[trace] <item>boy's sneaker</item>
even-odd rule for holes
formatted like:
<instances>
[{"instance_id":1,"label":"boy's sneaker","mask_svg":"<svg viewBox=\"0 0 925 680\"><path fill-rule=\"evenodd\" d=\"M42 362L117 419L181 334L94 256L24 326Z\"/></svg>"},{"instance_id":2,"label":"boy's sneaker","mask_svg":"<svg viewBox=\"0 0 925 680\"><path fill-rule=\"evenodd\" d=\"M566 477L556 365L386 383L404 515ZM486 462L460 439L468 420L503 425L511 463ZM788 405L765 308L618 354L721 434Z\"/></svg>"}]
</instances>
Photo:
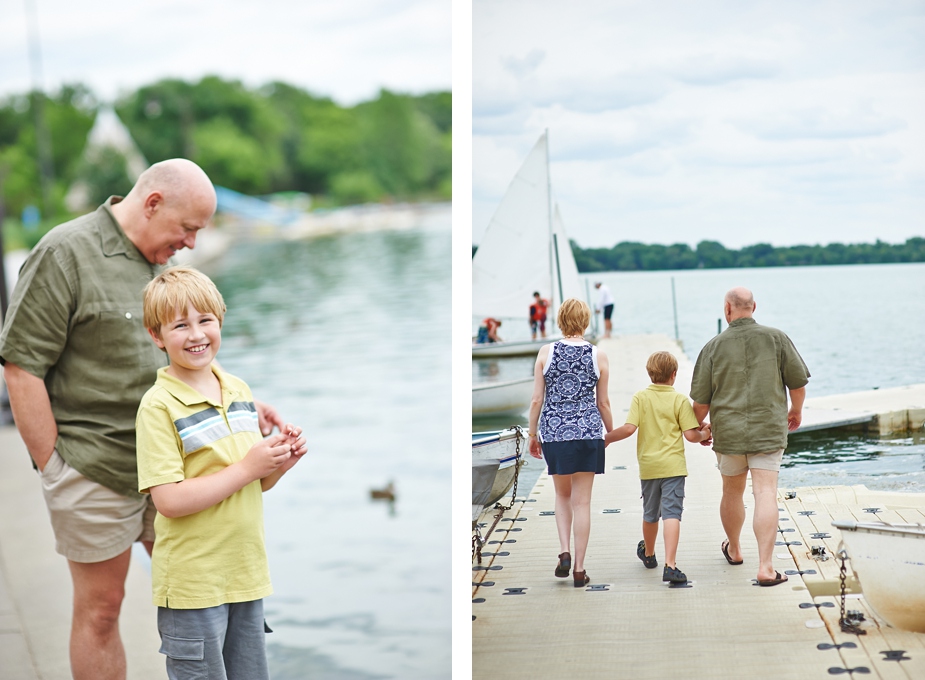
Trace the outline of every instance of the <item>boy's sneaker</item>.
<instances>
[{"instance_id":1,"label":"boy's sneaker","mask_svg":"<svg viewBox=\"0 0 925 680\"><path fill-rule=\"evenodd\" d=\"M641 540L637 547L637 555L641 561L642 561L646 568L651 569L655 568L659 565L655 556L656 555L648 556L645 555L645 541Z\"/></svg>"},{"instance_id":2,"label":"boy's sneaker","mask_svg":"<svg viewBox=\"0 0 925 680\"><path fill-rule=\"evenodd\" d=\"M673 583L686 583L687 579L686 575L678 569L670 567L666 565L663 570L663 581Z\"/></svg>"}]
</instances>

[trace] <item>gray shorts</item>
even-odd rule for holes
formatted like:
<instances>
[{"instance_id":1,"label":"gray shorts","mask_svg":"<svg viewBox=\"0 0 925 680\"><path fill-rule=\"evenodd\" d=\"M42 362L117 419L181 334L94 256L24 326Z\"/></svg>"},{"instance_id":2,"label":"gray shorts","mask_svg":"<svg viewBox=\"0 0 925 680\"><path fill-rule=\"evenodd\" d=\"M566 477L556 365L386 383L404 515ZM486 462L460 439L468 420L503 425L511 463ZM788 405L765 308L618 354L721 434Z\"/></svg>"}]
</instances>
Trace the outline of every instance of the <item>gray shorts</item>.
<instances>
[{"instance_id":1,"label":"gray shorts","mask_svg":"<svg viewBox=\"0 0 925 680\"><path fill-rule=\"evenodd\" d=\"M656 523L659 518L680 520L683 509L685 482L685 476L677 476L675 477L641 480L644 515L643 520L648 523Z\"/></svg>"},{"instance_id":2,"label":"gray shorts","mask_svg":"<svg viewBox=\"0 0 925 680\"><path fill-rule=\"evenodd\" d=\"M248 602L232 603L201 609L174 609L158 607L157 623L162 643L159 651L167 656L166 667L169 680L192 680L198 678L208 678L212 680L269 680L265 638L268 631L265 627L263 599Z\"/></svg>"},{"instance_id":3,"label":"gray shorts","mask_svg":"<svg viewBox=\"0 0 925 680\"><path fill-rule=\"evenodd\" d=\"M56 540L56 551L73 562L92 563L109 560L125 552L136 541L153 541L155 537L153 524L156 511L150 497L128 497L88 479L66 463L55 450L40 474L42 488Z\"/></svg>"}]
</instances>

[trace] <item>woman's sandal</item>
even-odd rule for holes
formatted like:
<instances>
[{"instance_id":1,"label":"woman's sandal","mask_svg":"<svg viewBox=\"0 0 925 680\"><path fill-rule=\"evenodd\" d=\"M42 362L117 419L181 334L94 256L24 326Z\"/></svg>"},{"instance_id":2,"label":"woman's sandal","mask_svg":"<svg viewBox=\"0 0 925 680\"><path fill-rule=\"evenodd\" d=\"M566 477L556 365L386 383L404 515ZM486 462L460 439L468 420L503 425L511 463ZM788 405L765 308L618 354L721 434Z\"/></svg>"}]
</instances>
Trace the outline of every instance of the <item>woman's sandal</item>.
<instances>
[{"instance_id":1,"label":"woman's sandal","mask_svg":"<svg viewBox=\"0 0 925 680\"><path fill-rule=\"evenodd\" d=\"M571 557L568 551L558 555L559 562L555 570L555 576L561 578L568 577L571 567Z\"/></svg>"},{"instance_id":2,"label":"woman's sandal","mask_svg":"<svg viewBox=\"0 0 925 680\"><path fill-rule=\"evenodd\" d=\"M586 571L577 571L573 571L574 587L578 588L583 587L589 583L590 579L586 572Z\"/></svg>"}]
</instances>

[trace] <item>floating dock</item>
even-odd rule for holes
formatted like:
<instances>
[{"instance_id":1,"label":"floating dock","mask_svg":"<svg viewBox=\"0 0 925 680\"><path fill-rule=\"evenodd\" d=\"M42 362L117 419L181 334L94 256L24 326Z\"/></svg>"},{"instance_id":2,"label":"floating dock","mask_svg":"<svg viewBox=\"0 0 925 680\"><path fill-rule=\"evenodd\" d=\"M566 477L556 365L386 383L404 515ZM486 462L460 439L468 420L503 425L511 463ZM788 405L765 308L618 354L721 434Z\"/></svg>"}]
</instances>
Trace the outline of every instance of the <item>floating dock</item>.
<instances>
[{"instance_id":1,"label":"floating dock","mask_svg":"<svg viewBox=\"0 0 925 680\"><path fill-rule=\"evenodd\" d=\"M835 676L908 679L925 677L925 635L888 628L865 604L853 579L847 582L846 609L864 612L863 637L842 633L838 624L840 597L838 530L830 525L833 519L872 520L864 508L879 507L877 517L925 522L925 494L885 494L856 487L780 490L780 538L775 554L775 568L791 580L771 588L756 587L757 549L751 529L751 494L746 490L747 519L742 534L743 566L729 566L720 549L724 535L718 512L722 484L711 449L686 442L689 471L677 563L690 579L686 587L670 587L661 581L664 551L661 532L655 548L660 567L648 571L634 554L641 535L642 510L634 437L607 447L606 474L596 477L591 503L592 529L585 565L592 582L586 588L574 588L572 578L558 579L553 574L559 550L554 513L555 496L551 479L544 473L529 496L517 502L502 517L483 548L481 565L472 561L472 678L499 680L532 677L641 678L790 678L797 680ZM633 393L650 383L644 367L649 353L670 350L680 361L676 390L687 392L694 366L675 342L666 336L634 336L602 340L599 345L611 361L610 395L615 424L621 423ZM816 423L841 421L845 411L869 415L864 424L885 413L904 411L907 428L915 395L901 408L882 410L859 403L853 409L837 401L821 405ZM827 561L811 555L813 545L826 547ZM489 510L481 517L486 529L495 521Z\"/></svg>"}]
</instances>

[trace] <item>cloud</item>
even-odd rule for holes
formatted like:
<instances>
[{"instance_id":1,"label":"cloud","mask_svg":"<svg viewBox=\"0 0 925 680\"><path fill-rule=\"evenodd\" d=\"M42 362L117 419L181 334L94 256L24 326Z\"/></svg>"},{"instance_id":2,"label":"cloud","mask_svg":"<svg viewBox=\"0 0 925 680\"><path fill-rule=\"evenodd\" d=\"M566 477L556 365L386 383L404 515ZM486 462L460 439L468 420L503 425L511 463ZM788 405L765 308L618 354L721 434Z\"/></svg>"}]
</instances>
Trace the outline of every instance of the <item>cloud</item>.
<instances>
[{"instance_id":1,"label":"cloud","mask_svg":"<svg viewBox=\"0 0 925 680\"><path fill-rule=\"evenodd\" d=\"M501 62L505 70L509 72L516 78L521 79L533 74L545 58L546 54L544 50L534 49L522 58L518 58L511 56L501 58Z\"/></svg>"},{"instance_id":2,"label":"cloud","mask_svg":"<svg viewBox=\"0 0 925 680\"><path fill-rule=\"evenodd\" d=\"M819 139L840 139L883 136L908 127L906 121L897 116L879 114L866 106L850 110L834 110L821 107L796 110L764 116L760 119L739 122L740 128L763 139L774 140Z\"/></svg>"},{"instance_id":3,"label":"cloud","mask_svg":"<svg viewBox=\"0 0 925 680\"><path fill-rule=\"evenodd\" d=\"M864 0L835 4L777 0L723 0L643 2L634 0L576 0L565 5L547 0L500 2L477 1L473 4L477 41L473 65L474 128L491 143L473 146L473 180L480 189L473 210L475 236L480 218L498 202L518 163L496 164L502 150L521 161L540 131L549 128L553 190L566 217L569 233L582 245L610 245L628 236L659 243L713 239L731 246L765 240L777 244L836 241L849 232L855 240L902 240L925 230L925 29L925 8L919 0L892 3ZM522 68L519 78L501 63L502 55L526 55L541 49L544 58L532 69Z\"/></svg>"},{"instance_id":4,"label":"cloud","mask_svg":"<svg viewBox=\"0 0 925 680\"><path fill-rule=\"evenodd\" d=\"M451 87L451 3L428 0L351 0L335 3L296 3L289 0L264 0L258 4L237 0L203 0L193 3L176 0L154 0L144 3L126 3L115 0L94 0L92 13L83 5L63 0L42 0L38 7L45 87L51 90L66 82L85 82L101 97L111 99L121 92L167 77L195 80L209 74L238 79L253 87L278 79L349 105L375 96L380 88L417 93ZM30 87L25 17L11 16L0 45L0 92L22 92Z\"/></svg>"},{"instance_id":5,"label":"cloud","mask_svg":"<svg viewBox=\"0 0 925 680\"><path fill-rule=\"evenodd\" d=\"M771 79L780 73L780 66L770 60L750 58L739 55L718 55L714 53L691 55L672 70L672 75L679 81L687 84L699 86L713 86L722 85L745 79Z\"/></svg>"}]
</instances>

